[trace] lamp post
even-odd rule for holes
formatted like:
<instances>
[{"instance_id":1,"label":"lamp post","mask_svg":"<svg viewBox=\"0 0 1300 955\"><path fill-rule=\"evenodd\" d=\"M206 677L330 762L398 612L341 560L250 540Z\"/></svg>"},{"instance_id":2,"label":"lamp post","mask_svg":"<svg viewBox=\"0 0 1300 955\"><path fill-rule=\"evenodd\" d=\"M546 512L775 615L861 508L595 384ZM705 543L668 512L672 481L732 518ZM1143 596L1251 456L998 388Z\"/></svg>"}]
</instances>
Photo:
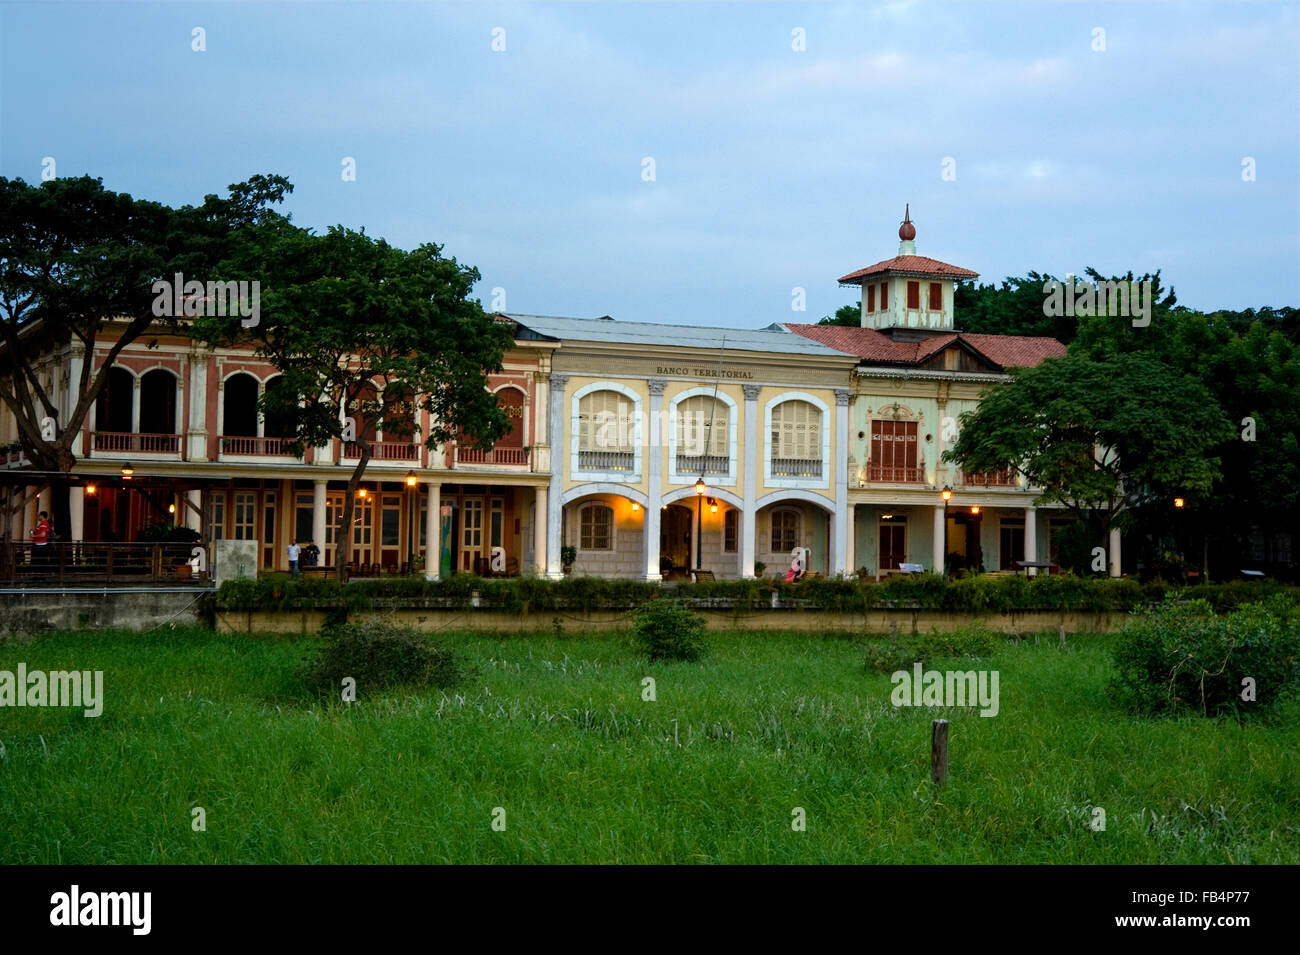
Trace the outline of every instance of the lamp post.
<instances>
[{"instance_id":1,"label":"lamp post","mask_svg":"<svg viewBox=\"0 0 1300 955\"><path fill-rule=\"evenodd\" d=\"M413 563L414 490L417 484L417 480L413 471L409 471L406 477L407 495L407 523L408 527L407 542L408 557L407 566L409 575L414 573Z\"/></svg>"},{"instance_id":2,"label":"lamp post","mask_svg":"<svg viewBox=\"0 0 1300 955\"><path fill-rule=\"evenodd\" d=\"M707 486L702 475L694 485L697 496L697 528L696 551L696 571L702 568L702 511L703 501Z\"/></svg>"},{"instance_id":3,"label":"lamp post","mask_svg":"<svg viewBox=\"0 0 1300 955\"><path fill-rule=\"evenodd\" d=\"M944 504L943 537L943 564L941 572L946 576L947 570L947 564L948 518L948 507L952 494L951 486L946 486L942 489L941 494Z\"/></svg>"}]
</instances>

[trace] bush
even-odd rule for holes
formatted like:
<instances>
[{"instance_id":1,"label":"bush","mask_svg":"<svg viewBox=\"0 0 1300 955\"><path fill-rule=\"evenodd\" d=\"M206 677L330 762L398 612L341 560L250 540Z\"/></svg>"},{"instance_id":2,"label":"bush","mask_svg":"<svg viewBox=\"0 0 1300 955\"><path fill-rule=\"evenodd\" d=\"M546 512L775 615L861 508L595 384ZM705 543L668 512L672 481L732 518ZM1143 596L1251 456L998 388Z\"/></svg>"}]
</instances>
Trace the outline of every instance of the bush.
<instances>
[{"instance_id":1,"label":"bush","mask_svg":"<svg viewBox=\"0 0 1300 955\"><path fill-rule=\"evenodd\" d=\"M980 658L992 655L999 645L999 636L981 622L948 631L932 630L928 633L900 635L897 641L886 639L875 639L867 645L865 665L868 670L883 673L890 673L911 667L915 662L924 665L937 658Z\"/></svg>"},{"instance_id":2,"label":"bush","mask_svg":"<svg viewBox=\"0 0 1300 955\"><path fill-rule=\"evenodd\" d=\"M707 652L708 646L705 634L705 617L688 609L679 601L661 598L646 603L634 612L634 628L639 646L652 660L696 661Z\"/></svg>"},{"instance_id":3,"label":"bush","mask_svg":"<svg viewBox=\"0 0 1300 955\"><path fill-rule=\"evenodd\" d=\"M326 643L302 664L298 674L308 686L324 695L338 699L344 678L354 678L358 696L397 686L449 688L461 678L461 670L451 651L436 645L424 634L412 628L388 626L375 622L359 623L345 623L322 630Z\"/></svg>"},{"instance_id":4,"label":"bush","mask_svg":"<svg viewBox=\"0 0 1300 955\"><path fill-rule=\"evenodd\" d=\"M1170 597L1154 611L1130 623L1122 632L1114 653L1117 671L1107 688L1112 699L1133 713L1150 715L1195 712L1207 716L1259 714L1272 709L1300 689L1300 612L1295 604L1277 595L1257 604L1247 604L1220 616L1206 600L1179 602ZM1244 678L1254 680L1256 701L1242 700Z\"/></svg>"}]
</instances>

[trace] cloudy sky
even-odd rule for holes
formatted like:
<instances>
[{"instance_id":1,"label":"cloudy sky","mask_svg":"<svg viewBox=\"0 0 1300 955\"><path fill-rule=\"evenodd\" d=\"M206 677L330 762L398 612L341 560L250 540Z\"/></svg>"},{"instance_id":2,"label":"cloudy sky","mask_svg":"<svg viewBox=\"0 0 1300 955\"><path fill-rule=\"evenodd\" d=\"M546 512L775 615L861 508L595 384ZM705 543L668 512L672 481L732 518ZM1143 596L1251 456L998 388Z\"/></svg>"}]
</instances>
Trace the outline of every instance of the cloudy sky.
<instances>
[{"instance_id":1,"label":"cloudy sky","mask_svg":"<svg viewBox=\"0 0 1300 955\"><path fill-rule=\"evenodd\" d=\"M1183 304L1201 309L1300 304L1300 6L1293 2L1033 3L458 3L157 3L0 3L0 175L38 181L47 156L60 176L95 175L111 188L179 205L259 172L284 174L296 185L287 208L301 226L357 226L407 248L431 240L484 275L476 291L486 306L501 287L510 311L743 327L818 318L855 298L835 278L896 253L904 203L911 203L919 252L978 271L986 282L1029 272L1161 270ZM794 288L806 289L806 312L792 311ZM355 159L355 182L343 179L345 157Z\"/></svg>"}]
</instances>

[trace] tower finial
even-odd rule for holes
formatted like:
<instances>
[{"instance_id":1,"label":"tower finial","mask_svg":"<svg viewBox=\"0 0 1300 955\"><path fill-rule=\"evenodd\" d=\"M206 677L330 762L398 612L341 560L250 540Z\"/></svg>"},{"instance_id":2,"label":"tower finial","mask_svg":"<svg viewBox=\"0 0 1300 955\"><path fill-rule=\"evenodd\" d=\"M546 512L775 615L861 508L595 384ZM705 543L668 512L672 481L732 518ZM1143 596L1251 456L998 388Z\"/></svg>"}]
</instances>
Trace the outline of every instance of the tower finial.
<instances>
[{"instance_id":1,"label":"tower finial","mask_svg":"<svg viewBox=\"0 0 1300 955\"><path fill-rule=\"evenodd\" d=\"M916 234L915 226L910 222L910 203L905 204L905 218L899 229L899 236L902 241L910 241L914 239Z\"/></svg>"}]
</instances>

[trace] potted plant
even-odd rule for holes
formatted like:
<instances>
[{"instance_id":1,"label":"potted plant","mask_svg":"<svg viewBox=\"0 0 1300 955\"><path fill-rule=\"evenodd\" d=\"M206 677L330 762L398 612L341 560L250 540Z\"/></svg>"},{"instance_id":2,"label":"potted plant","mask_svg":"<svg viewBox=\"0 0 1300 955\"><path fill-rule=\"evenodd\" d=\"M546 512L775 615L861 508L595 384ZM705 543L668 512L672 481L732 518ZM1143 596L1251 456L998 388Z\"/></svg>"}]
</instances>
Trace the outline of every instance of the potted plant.
<instances>
[{"instance_id":1,"label":"potted plant","mask_svg":"<svg viewBox=\"0 0 1300 955\"><path fill-rule=\"evenodd\" d=\"M754 571L755 577L762 577L766 567L766 562L756 560L754 563Z\"/></svg>"},{"instance_id":2,"label":"potted plant","mask_svg":"<svg viewBox=\"0 0 1300 955\"><path fill-rule=\"evenodd\" d=\"M577 552L577 548L572 545L566 545L561 547L560 551L563 573L567 575L571 573L572 566L576 560Z\"/></svg>"}]
</instances>

